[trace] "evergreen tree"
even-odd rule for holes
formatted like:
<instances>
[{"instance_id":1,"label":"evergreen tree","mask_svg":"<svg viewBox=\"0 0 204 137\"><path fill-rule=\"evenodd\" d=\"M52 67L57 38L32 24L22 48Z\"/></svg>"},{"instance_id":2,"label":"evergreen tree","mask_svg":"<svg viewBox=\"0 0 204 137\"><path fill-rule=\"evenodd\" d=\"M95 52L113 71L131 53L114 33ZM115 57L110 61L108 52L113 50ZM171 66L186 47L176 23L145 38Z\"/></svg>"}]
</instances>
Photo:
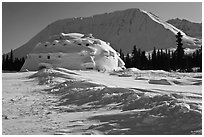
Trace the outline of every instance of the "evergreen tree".
<instances>
[{"instance_id":1,"label":"evergreen tree","mask_svg":"<svg viewBox=\"0 0 204 137\"><path fill-rule=\"evenodd\" d=\"M120 57L124 62L125 60L125 59L124 55L122 51L122 50L121 48L119 54L120 52Z\"/></svg>"},{"instance_id":2,"label":"evergreen tree","mask_svg":"<svg viewBox=\"0 0 204 137\"><path fill-rule=\"evenodd\" d=\"M9 66L10 66L9 59L9 55L7 53L5 61L5 70L9 70L10 69Z\"/></svg>"},{"instance_id":3,"label":"evergreen tree","mask_svg":"<svg viewBox=\"0 0 204 137\"><path fill-rule=\"evenodd\" d=\"M14 67L12 66L13 64L13 50L11 49L9 61L9 70L12 70L10 71L14 70Z\"/></svg>"},{"instance_id":4,"label":"evergreen tree","mask_svg":"<svg viewBox=\"0 0 204 137\"><path fill-rule=\"evenodd\" d=\"M153 69L152 64L152 59L150 53L148 55L148 60L147 69Z\"/></svg>"},{"instance_id":5,"label":"evergreen tree","mask_svg":"<svg viewBox=\"0 0 204 137\"><path fill-rule=\"evenodd\" d=\"M185 55L184 57L184 61L185 65L184 63L185 69L185 71L188 72L192 72L193 62L192 60L193 58L192 54L188 54L190 55Z\"/></svg>"},{"instance_id":6,"label":"evergreen tree","mask_svg":"<svg viewBox=\"0 0 204 137\"><path fill-rule=\"evenodd\" d=\"M142 68L141 65L141 49L139 47L137 54L137 59L136 57L137 61L136 59L137 64L136 68L142 69L140 68Z\"/></svg>"},{"instance_id":7,"label":"evergreen tree","mask_svg":"<svg viewBox=\"0 0 204 137\"><path fill-rule=\"evenodd\" d=\"M136 46L136 45L133 46L132 57L132 62L131 60L132 64L132 67L138 67L138 52Z\"/></svg>"},{"instance_id":8,"label":"evergreen tree","mask_svg":"<svg viewBox=\"0 0 204 137\"><path fill-rule=\"evenodd\" d=\"M202 71L202 46L201 48L196 50L192 55L192 67L199 67L199 70L197 71Z\"/></svg>"},{"instance_id":9,"label":"evergreen tree","mask_svg":"<svg viewBox=\"0 0 204 137\"><path fill-rule=\"evenodd\" d=\"M170 66L172 66L170 68L175 71L176 69L176 56L175 52L172 51L170 62Z\"/></svg>"},{"instance_id":10,"label":"evergreen tree","mask_svg":"<svg viewBox=\"0 0 204 137\"><path fill-rule=\"evenodd\" d=\"M154 70L157 68L157 59L156 50L154 46L154 49L152 53L152 66Z\"/></svg>"},{"instance_id":11,"label":"evergreen tree","mask_svg":"<svg viewBox=\"0 0 204 137\"><path fill-rule=\"evenodd\" d=\"M166 70L165 67L166 67L165 64L165 59L164 61L165 57L165 52L164 54L163 49L160 49L160 62L161 66L160 64L160 69L165 70Z\"/></svg>"},{"instance_id":12,"label":"evergreen tree","mask_svg":"<svg viewBox=\"0 0 204 137\"><path fill-rule=\"evenodd\" d=\"M20 70L23 65L25 61L25 58L24 57L19 59L20 58L15 58L14 60L13 51L11 48L11 52L7 54L3 54L2 59L2 70L16 71L20 71Z\"/></svg>"},{"instance_id":13,"label":"evergreen tree","mask_svg":"<svg viewBox=\"0 0 204 137\"><path fill-rule=\"evenodd\" d=\"M5 64L6 56L7 55L3 54L2 59L2 70L6 69L5 68Z\"/></svg>"},{"instance_id":14,"label":"evergreen tree","mask_svg":"<svg viewBox=\"0 0 204 137\"><path fill-rule=\"evenodd\" d=\"M10 57L10 62L12 65L13 61L13 50L11 48Z\"/></svg>"},{"instance_id":15,"label":"evergreen tree","mask_svg":"<svg viewBox=\"0 0 204 137\"><path fill-rule=\"evenodd\" d=\"M169 71L170 69L170 50L168 50L166 49L164 57L164 70Z\"/></svg>"},{"instance_id":16,"label":"evergreen tree","mask_svg":"<svg viewBox=\"0 0 204 137\"><path fill-rule=\"evenodd\" d=\"M157 56L156 61L157 66L156 69L161 69L161 56L160 58L161 54L160 56L160 50L158 48L157 52Z\"/></svg>"},{"instance_id":17,"label":"evergreen tree","mask_svg":"<svg viewBox=\"0 0 204 137\"><path fill-rule=\"evenodd\" d=\"M182 46L183 45L182 42L182 36L180 32L178 32L176 36L177 40L176 39L177 44L177 48L175 52L176 56L176 68L179 69L183 70L183 64L184 50Z\"/></svg>"},{"instance_id":18,"label":"evergreen tree","mask_svg":"<svg viewBox=\"0 0 204 137\"><path fill-rule=\"evenodd\" d=\"M147 68L148 64L147 66L148 61L146 55L145 56L145 51L142 51L141 56L141 64L140 68L143 69L147 69Z\"/></svg>"},{"instance_id":19,"label":"evergreen tree","mask_svg":"<svg viewBox=\"0 0 204 137\"><path fill-rule=\"evenodd\" d=\"M126 68L130 68L131 66L131 60L128 52L125 58L125 66Z\"/></svg>"}]
</instances>

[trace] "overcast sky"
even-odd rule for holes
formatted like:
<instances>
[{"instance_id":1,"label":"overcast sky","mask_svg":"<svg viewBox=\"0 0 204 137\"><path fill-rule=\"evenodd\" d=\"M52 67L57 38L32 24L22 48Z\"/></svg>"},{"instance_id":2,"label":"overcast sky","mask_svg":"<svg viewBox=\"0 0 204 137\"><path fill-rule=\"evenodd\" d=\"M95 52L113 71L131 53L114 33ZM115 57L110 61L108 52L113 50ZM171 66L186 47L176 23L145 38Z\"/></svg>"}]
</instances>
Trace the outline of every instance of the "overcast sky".
<instances>
[{"instance_id":1,"label":"overcast sky","mask_svg":"<svg viewBox=\"0 0 204 137\"><path fill-rule=\"evenodd\" d=\"M117 2L112 3L106 2L100 3L98 2L94 3L88 2L84 3L80 2L74 3L69 2L63 3L52 3L48 2L44 3L19 3L21 2L13 3L7 3L3 2L2 5L2 52L5 53L11 50L9 49L14 49L23 45L49 24L59 19L69 18L76 17L87 17L93 15L98 14L131 8L137 8L151 12L155 14L165 21L169 19L175 18L186 19L193 22L202 22L202 3L196 2L195 3L191 2L182 2L178 3L178 2L169 3L165 2L161 3L155 2L130 2L132 3L124 2L121 3Z\"/></svg>"}]
</instances>

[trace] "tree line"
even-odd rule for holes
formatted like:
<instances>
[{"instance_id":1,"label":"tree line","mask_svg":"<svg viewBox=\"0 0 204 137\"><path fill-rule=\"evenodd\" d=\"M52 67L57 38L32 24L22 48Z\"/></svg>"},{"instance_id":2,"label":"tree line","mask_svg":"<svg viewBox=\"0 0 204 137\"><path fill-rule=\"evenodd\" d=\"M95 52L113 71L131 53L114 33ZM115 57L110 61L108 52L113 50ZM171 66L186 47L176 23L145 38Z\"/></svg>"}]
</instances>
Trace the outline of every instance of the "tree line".
<instances>
[{"instance_id":1,"label":"tree line","mask_svg":"<svg viewBox=\"0 0 204 137\"><path fill-rule=\"evenodd\" d=\"M197 71L201 72L202 70L202 46L194 52L190 54L186 54L184 53L184 49L182 46L182 36L180 32L178 32L176 36L177 47L175 51L171 51L168 49L162 50L164 49L158 49L156 50L155 46L152 53L147 53L134 45L133 48L132 53L128 53L127 52L126 57L120 48L119 54L120 53L121 58L125 63L126 68L130 68L133 67L144 70L162 70L169 71L174 70L172 71L188 72Z\"/></svg>"},{"instance_id":2,"label":"tree line","mask_svg":"<svg viewBox=\"0 0 204 137\"><path fill-rule=\"evenodd\" d=\"M15 71L20 71L20 70L23 65L25 61L25 58L23 57L19 59L20 58L14 58L13 53L13 51L12 48L9 54L3 54L2 57L2 70Z\"/></svg>"},{"instance_id":3,"label":"tree line","mask_svg":"<svg viewBox=\"0 0 204 137\"><path fill-rule=\"evenodd\" d=\"M182 46L182 36L180 32L178 32L176 36L177 47L175 51L171 51L167 49L163 50L164 49L158 49L154 48L153 52L148 54L144 51L143 51L135 45L133 47L132 53L127 53L125 56L121 49L120 49L119 53L121 58L125 63L126 68L130 68L133 67L144 70L160 70L171 71L171 70L175 71L192 72L194 68L197 68L197 71L202 71L202 46L193 53L191 54L184 54L184 49ZM25 61L25 58L14 58L13 54L13 50L11 48L11 52L8 54L3 54L2 61L2 68L3 70L16 71L20 71L20 70L23 65Z\"/></svg>"}]
</instances>

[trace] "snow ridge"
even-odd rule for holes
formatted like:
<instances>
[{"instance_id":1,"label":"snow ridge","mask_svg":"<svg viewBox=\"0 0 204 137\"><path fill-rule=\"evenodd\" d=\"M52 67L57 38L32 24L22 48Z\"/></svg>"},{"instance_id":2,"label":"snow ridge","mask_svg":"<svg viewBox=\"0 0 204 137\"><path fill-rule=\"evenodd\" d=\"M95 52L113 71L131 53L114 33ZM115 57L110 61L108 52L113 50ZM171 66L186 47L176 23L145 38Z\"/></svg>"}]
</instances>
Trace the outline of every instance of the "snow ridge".
<instances>
[{"instance_id":1,"label":"snow ridge","mask_svg":"<svg viewBox=\"0 0 204 137\"><path fill-rule=\"evenodd\" d=\"M202 103L201 84L195 84L191 85L194 82L202 81L201 78L195 75L183 74L178 73L176 74L159 70L161 71L142 71L134 68L118 72L114 72L116 75L101 74L101 73L91 71L89 72L84 72L80 71L76 72L67 70L67 75L65 69L60 69L56 70L48 71L42 71L31 76L42 80L47 81L46 76L54 76L49 83L43 82L46 84L51 84L50 88L46 90L46 93L51 94L58 98L55 109L59 113L66 113L89 112L94 111L94 114L90 115L86 120L85 123L89 123L89 121L97 121L97 123L90 125L86 131L94 131L92 134L96 133L112 135L131 135L135 134L146 135L158 134L163 135L172 135L177 134L181 135L188 134L202 134L202 112ZM118 86L111 87L106 84L100 82L96 83L96 78L102 76L101 82L105 82L109 79L114 78ZM193 88L200 88L200 93L192 91L186 91L182 85L185 84L184 80L188 80L190 85L184 85ZM132 84L132 88L123 88L121 82L122 79L126 79L130 82L133 80L135 84ZM56 82L59 76L67 79L59 83ZM133 75L124 75L120 78L120 82L117 78L117 74L120 77L122 73L128 73ZM174 77L179 77L181 78L174 78L180 81L174 81L176 85L175 85L169 80ZM145 89L140 88L140 82L146 82ZM155 79L148 78L149 72L155 75ZM150 85L154 85L152 89L148 88ZM168 90L166 87L173 88L172 90ZM94 73L94 77L88 77ZM134 75L137 75L136 79L134 81ZM179 91L173 90L176 87ZM161 79L163 76L166 79ZM161 80L157 80L156 77L160 79ZM124 83L128 85L128 82ZM62 70L63 73L59 71Z\"/></svg>"}]
</instances>

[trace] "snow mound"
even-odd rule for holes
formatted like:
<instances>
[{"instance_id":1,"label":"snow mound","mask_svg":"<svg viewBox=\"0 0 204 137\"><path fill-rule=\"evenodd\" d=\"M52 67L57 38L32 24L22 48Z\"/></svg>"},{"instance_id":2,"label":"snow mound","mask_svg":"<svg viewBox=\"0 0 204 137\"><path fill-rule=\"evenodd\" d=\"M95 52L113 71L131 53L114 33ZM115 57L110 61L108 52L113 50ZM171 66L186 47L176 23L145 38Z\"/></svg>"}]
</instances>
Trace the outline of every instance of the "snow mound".
<instances>
[{"instance_id":1,"label":"snow mound","mask_svg":"<svg viewBox=\"0 0 204 137\"><path fill-rule=\"evenodd\" d=\"M61 33L61 34L50 37L47 42L42 43L38 43L32 51L32 52L27 55L27 58L22 68L21 67L21 71L28 70L36 70L40 69L44 66L49 66L54 68L59 67L75 70L83 70L92 69L106 71L118 70L124 67L125 64L119 56L119 55L108 43L101 40L95 38L90 34L71 33L67 34Z\"/></svg>"},{"instance_id":2,"label":"snow mound","mask_svg":"<svg viewBox=\"0 0 204 137\"><path fill-rule=\"evenodd\" d=\"M73 112L88 111L106 107L109 107L109 109L120 109L124 112L112 115L104 115L94 116L89 119L94 120L99 120L106 123L98 126L93 126L90 128L104 131L105 128L106 134L133 134L158 134L189 134L192 130L201 128L201 121L202 115L199 109L194 107L190 104L185 103L177 100L178 99L171 95L157 95L152 97L148 96L141 92L122 88L110 88L98 85L94 85L90 86L90 83L84 82L77 81L70 83L66 82L67 86L62 88L57 91L53 91L52 94L59 95L60 99L58 103L59 106L69 106L62 112ZM155 124L164 126L156 127L153 131L148 128L143 128L147 126L152 128L155 127ZM118 125L119 126L114 128L114 125ZM126 129L129 128L129 130L123 130L121 129ZM58 111L62 111L59 107Z\"/></svg>"},{"instance_id":3,"label":"snow mound","mask_svg":"<svg viewBox=\"0 0 204 137\"><path fill-rule=\"evenodd\" d=\"M95 83L87 79L76 79L77 76L81 77L82 73L68 70L59 67L58 70L52 69L48 70L44 69L31 76L33 78L39 78L43 77L45 78L51 76L53 80L59 77L65 78L64 82L56 83L44 91L47 93L58 97L54 109L58 112L65 112L69 113L78 112L91 111L105 110L110 112L106 114L102 112L99 114L90 116L88 120L100 121L99 124L90 126L89 129L101 131L105 134L158 134L162 135L171 134L192 134L202 129L202 104L200 100L202 100L202 95L197 93L187 93L183 92L169 91L166 89L156 89L155 87L151 90L147 89L133 88L109 87L105 85ZM173 87L175 85L169 85L170 81L167 78L158 80L149 79L145 86L149 86L149 83L157 84L165 86L169 86ZM160 78L166 76L172 76L168 73L160 70L158 71L145 71L144 75L148 75L154 72L154 74L161 74ZM200 80L192 78L186 78L193 83L200 82ZM107 76L117 78L117 76L111 76L104 73L95 72L101 74L105 77ZM123 71L118 71L121 75L125 70ZM119 79L127 79L129 78L122 77ZM85 72L87 75L93 72Z\"/></svg>"},{"instance_id":4,"label":"snow mound","mask_svg":"<svg viewBox=\"0 0 204 137\"><path fill-rule=\"evenodd\" d=\"M164 79L157 80L151 79L150 79L149 82L149 84L153 84L166 85L171 85L170 81L169 83L168 80Z\"/></svg>"},{"instance_id":5,"label":"snow mound","mask_svg":"<svg viewBox=\"0 0 204 137\"><path fill-rule=\"evenodd\" d=\"M142 72L138 69L136 68L127 68L126 71L135 72Z\"/></svg>"},{"instance_id":6,"label":"snow mound","mask_svg":"<svg viewBox=\"0 0 204 137\"><path fill-rule=\"evenodd\" d=\"M170 95L157 95L153 97L143 95L139 95L135 98L132 98L125 103L122 108L123 112L119 113L104 115L100 115L94 116L89 119L94 120L98 120L105 124L100 124L91 128L96 129L104 132L107 134L112 134L116 135L121 134L134 135L132 134L150 135L154 135L158 134L162 135L185 134L193 134L194 130L201 129L202 124L201 120L202 118L202 114L200 110L194 108L193 106L179 101L174 97ZM128 129L124 130L121 129Z\"/></svg>"},{"instance_id":7,"label":"snow mound","mask_svg":"<svg viewBox=\"0 0 204 137\"><path fill-rule=\"evenodd\" d=\"M29 78L37 78L39 82L40 85L49 84L56 84L57 81L54 80L54 78L69 79L75 79L70 75L78 75L77 73L70 71L66 70L66 72L64 69L58 68L58 69L63 71L58 71L57 69L55 70L51 68L47 69L48 68L43 68L45 69L42 69L28 77ZM59 82L59 79L58 80Z\"/></svg>"}]
</instances>

